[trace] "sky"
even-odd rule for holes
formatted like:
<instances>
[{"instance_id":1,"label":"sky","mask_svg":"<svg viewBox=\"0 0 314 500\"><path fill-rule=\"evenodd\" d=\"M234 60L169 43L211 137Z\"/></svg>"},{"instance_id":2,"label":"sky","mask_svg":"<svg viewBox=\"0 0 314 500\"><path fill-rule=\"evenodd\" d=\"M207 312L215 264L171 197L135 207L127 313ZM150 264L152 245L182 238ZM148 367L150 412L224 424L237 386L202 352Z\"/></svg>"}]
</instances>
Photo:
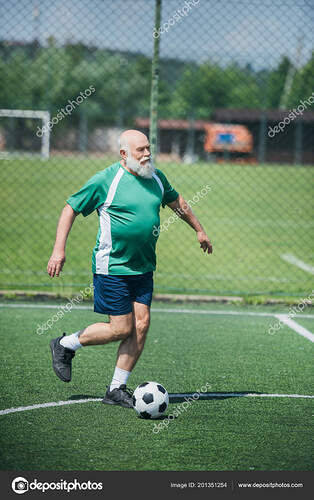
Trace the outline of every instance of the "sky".
<instances>
[{"instance_id":1,"label":"sky","mask_svg":"<svg viewBox=\"0 0 314 500\"><path fill-rule=\"evenodd\" d=\"M163 0L161 25L163 30L160 40L160 57L196 61L200 63L208 60L224 65L235 62L242 66L249 64L256 69L271 68L276 66L282 57L286 55L297 65L301 66L309 59L314 45L314 0ZM154 36L153 38L155 0L0 0L0 40L30 41L37 37L43 45L52 35L59 46L66 41L79 42L97 47L142 53L151 57L153 52Z\"/></svg>"}]
</instances>

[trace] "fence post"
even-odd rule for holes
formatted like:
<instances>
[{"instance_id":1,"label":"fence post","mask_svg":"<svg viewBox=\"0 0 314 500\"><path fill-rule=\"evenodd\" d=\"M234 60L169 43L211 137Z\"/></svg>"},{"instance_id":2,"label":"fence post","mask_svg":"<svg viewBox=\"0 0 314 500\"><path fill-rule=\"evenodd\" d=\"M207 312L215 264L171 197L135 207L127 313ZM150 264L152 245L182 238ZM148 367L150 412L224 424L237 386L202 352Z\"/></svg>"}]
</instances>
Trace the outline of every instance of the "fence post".
<instances>
[{"instance_id":1,"label":"fence post","mask_svg":"<svg viewBox=\"0 0 314 500\"><path fill-rule=\"evenodd\" d=\"M154 162L155 157L157 150L157 119L158 97L159 69L159 56L160 34L161 8L161 0L156 0L155 5L155 18L154 39L154 53L152 63L152 75L151 92L150 115L150 136L149 136L151 147L151 155Z\"/></svg>"},{"instance_id":2,"label":"fence post","mask_svg":"<svg viewBox=\"0 0 314 500\"><path fill-rule=\"evenodd\" d=\"M299 165L303 164L302 163L302 149L303 129L303 121L302 119L298 119L296 120L295 131L294 152L294 164Z\"/></svg>"},{"instance_id":3,"label":"fence post","mask_svg":"<svg viewBox=\"0 0 314 500\"><path fill-rule=\"evenodd\" d=\"M266 143L266 135L267 123L267 119L265 111L262 111L260 117L259 135L258 156L258 163L264 163L265 159Z\"/></svg>"}]
</instances>

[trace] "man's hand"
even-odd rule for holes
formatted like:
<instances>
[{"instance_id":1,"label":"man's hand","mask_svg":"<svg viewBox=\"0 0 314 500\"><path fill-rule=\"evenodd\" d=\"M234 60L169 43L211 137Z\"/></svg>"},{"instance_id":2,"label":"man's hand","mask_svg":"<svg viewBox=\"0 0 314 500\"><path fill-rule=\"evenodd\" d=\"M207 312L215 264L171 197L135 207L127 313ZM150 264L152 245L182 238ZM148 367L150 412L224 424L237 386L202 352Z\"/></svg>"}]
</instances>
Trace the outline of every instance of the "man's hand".
<instances>
[{"instance_id":1,"label":"man's hand","mask_svg":"<svg viewBox=\"0 0 314 500\"><path fill-rule=\"evenodd\" d=\"M65 253L64 251L53 251L53 252L49 260L47 267L47 271L51 278L52 277L56 276L58 277L61 271L66 260Z\"/></svg>"},{"instance_id":2,"label":"man's hand","mask_svg":"<svg viewBox=\"0 0 314 500\"><path fill-rule=\"evenodd\" d=\"M200 247L202 248L205 253L211 254L213 251L211 243L207 235L204 231L197 231L197 237L200 243Z\"/></svg>"}]
</instances>

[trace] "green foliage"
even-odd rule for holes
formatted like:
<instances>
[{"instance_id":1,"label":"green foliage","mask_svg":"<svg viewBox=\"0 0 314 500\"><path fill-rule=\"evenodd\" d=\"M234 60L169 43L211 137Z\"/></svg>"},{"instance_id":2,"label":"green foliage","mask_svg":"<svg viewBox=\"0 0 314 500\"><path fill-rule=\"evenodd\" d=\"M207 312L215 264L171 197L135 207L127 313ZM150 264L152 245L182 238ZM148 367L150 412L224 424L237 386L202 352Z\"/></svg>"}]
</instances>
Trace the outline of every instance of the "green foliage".
<instances>
[{"instance_id":1,"label":"green foliage","mask_svg":"<svg viewBox=\"0 0 314 500\"><path fill-rule=\"evenodd\" d=\"M40 47L35 44L8 48L0 43L0 108L47 109L54 115L72 99L93 84L96 90L91 99L87 99L59 127L58 134L64 129L78 123L79 116L83 111L88 119L90 129L100 124L114 124L120 126L131 124L136 116L149 116L151 75L151 60L141 55L126 54L99 49L90 49L81 44L58 47L51 38L48 47ZM242 68L236 64L222 67L209 61L199 64L168 60L160 60L161 75L159 92L160 116L165 118L208 119L216 108L228 107L233 108L278 108L290 65L289 59L285 56L275 69L256 72L249 66ZM312 58L301 68L295 74L287 101L291 106L312 94L314 75L314 52Z\"/></svg>"},{"instance_id":2,"label":"green foliage","mask_svg":"<svg viewBox=\"0 0 314 500\"><path fill-rule=\"evenodd\" d=\"M288 58L284 57L279 65L277 69L276 69L270 73L268 78L267 93L267 100L268 108L273 109L278 108L280 104L280 100L283 92L286 79L290 66L290 62Z\"/></svg>"},{"instance_id":3,"label":"green foliage","mask_svg":"<svg viewBox=\"0 0 314 500\"><path fill-rule=\"evenodd\" d=\"M314 50L311 57L311 58L305 66L298 71L295 76L292 86L291 92L288 99L289 108L292 108L300 103L300 100L306 100L313 93L314 87Z\"/></svg>"}]
</instances>

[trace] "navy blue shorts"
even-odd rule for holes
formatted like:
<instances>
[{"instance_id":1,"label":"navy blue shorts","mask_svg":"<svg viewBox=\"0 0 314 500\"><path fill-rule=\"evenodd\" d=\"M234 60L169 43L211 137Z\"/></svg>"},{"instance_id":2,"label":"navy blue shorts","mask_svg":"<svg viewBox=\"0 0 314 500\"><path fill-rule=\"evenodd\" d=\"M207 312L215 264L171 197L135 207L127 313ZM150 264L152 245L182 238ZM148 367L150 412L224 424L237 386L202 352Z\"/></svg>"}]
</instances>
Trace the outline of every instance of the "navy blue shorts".
<instances>
[{"instance_id":1,"label":"navy blue shorts","mask_svg":"<svg viewBox=\"0 0 314 500\"><path fill-rule=\"evenodd\" d=\"M148 273L136 275L110 275L94 274L93 282L94 284L94 312L110 315L124 315L132 312L132 302L137 302L145 304L149 306L151 305L153 289L153 271Z\"/></svg>"}]
</instances>

